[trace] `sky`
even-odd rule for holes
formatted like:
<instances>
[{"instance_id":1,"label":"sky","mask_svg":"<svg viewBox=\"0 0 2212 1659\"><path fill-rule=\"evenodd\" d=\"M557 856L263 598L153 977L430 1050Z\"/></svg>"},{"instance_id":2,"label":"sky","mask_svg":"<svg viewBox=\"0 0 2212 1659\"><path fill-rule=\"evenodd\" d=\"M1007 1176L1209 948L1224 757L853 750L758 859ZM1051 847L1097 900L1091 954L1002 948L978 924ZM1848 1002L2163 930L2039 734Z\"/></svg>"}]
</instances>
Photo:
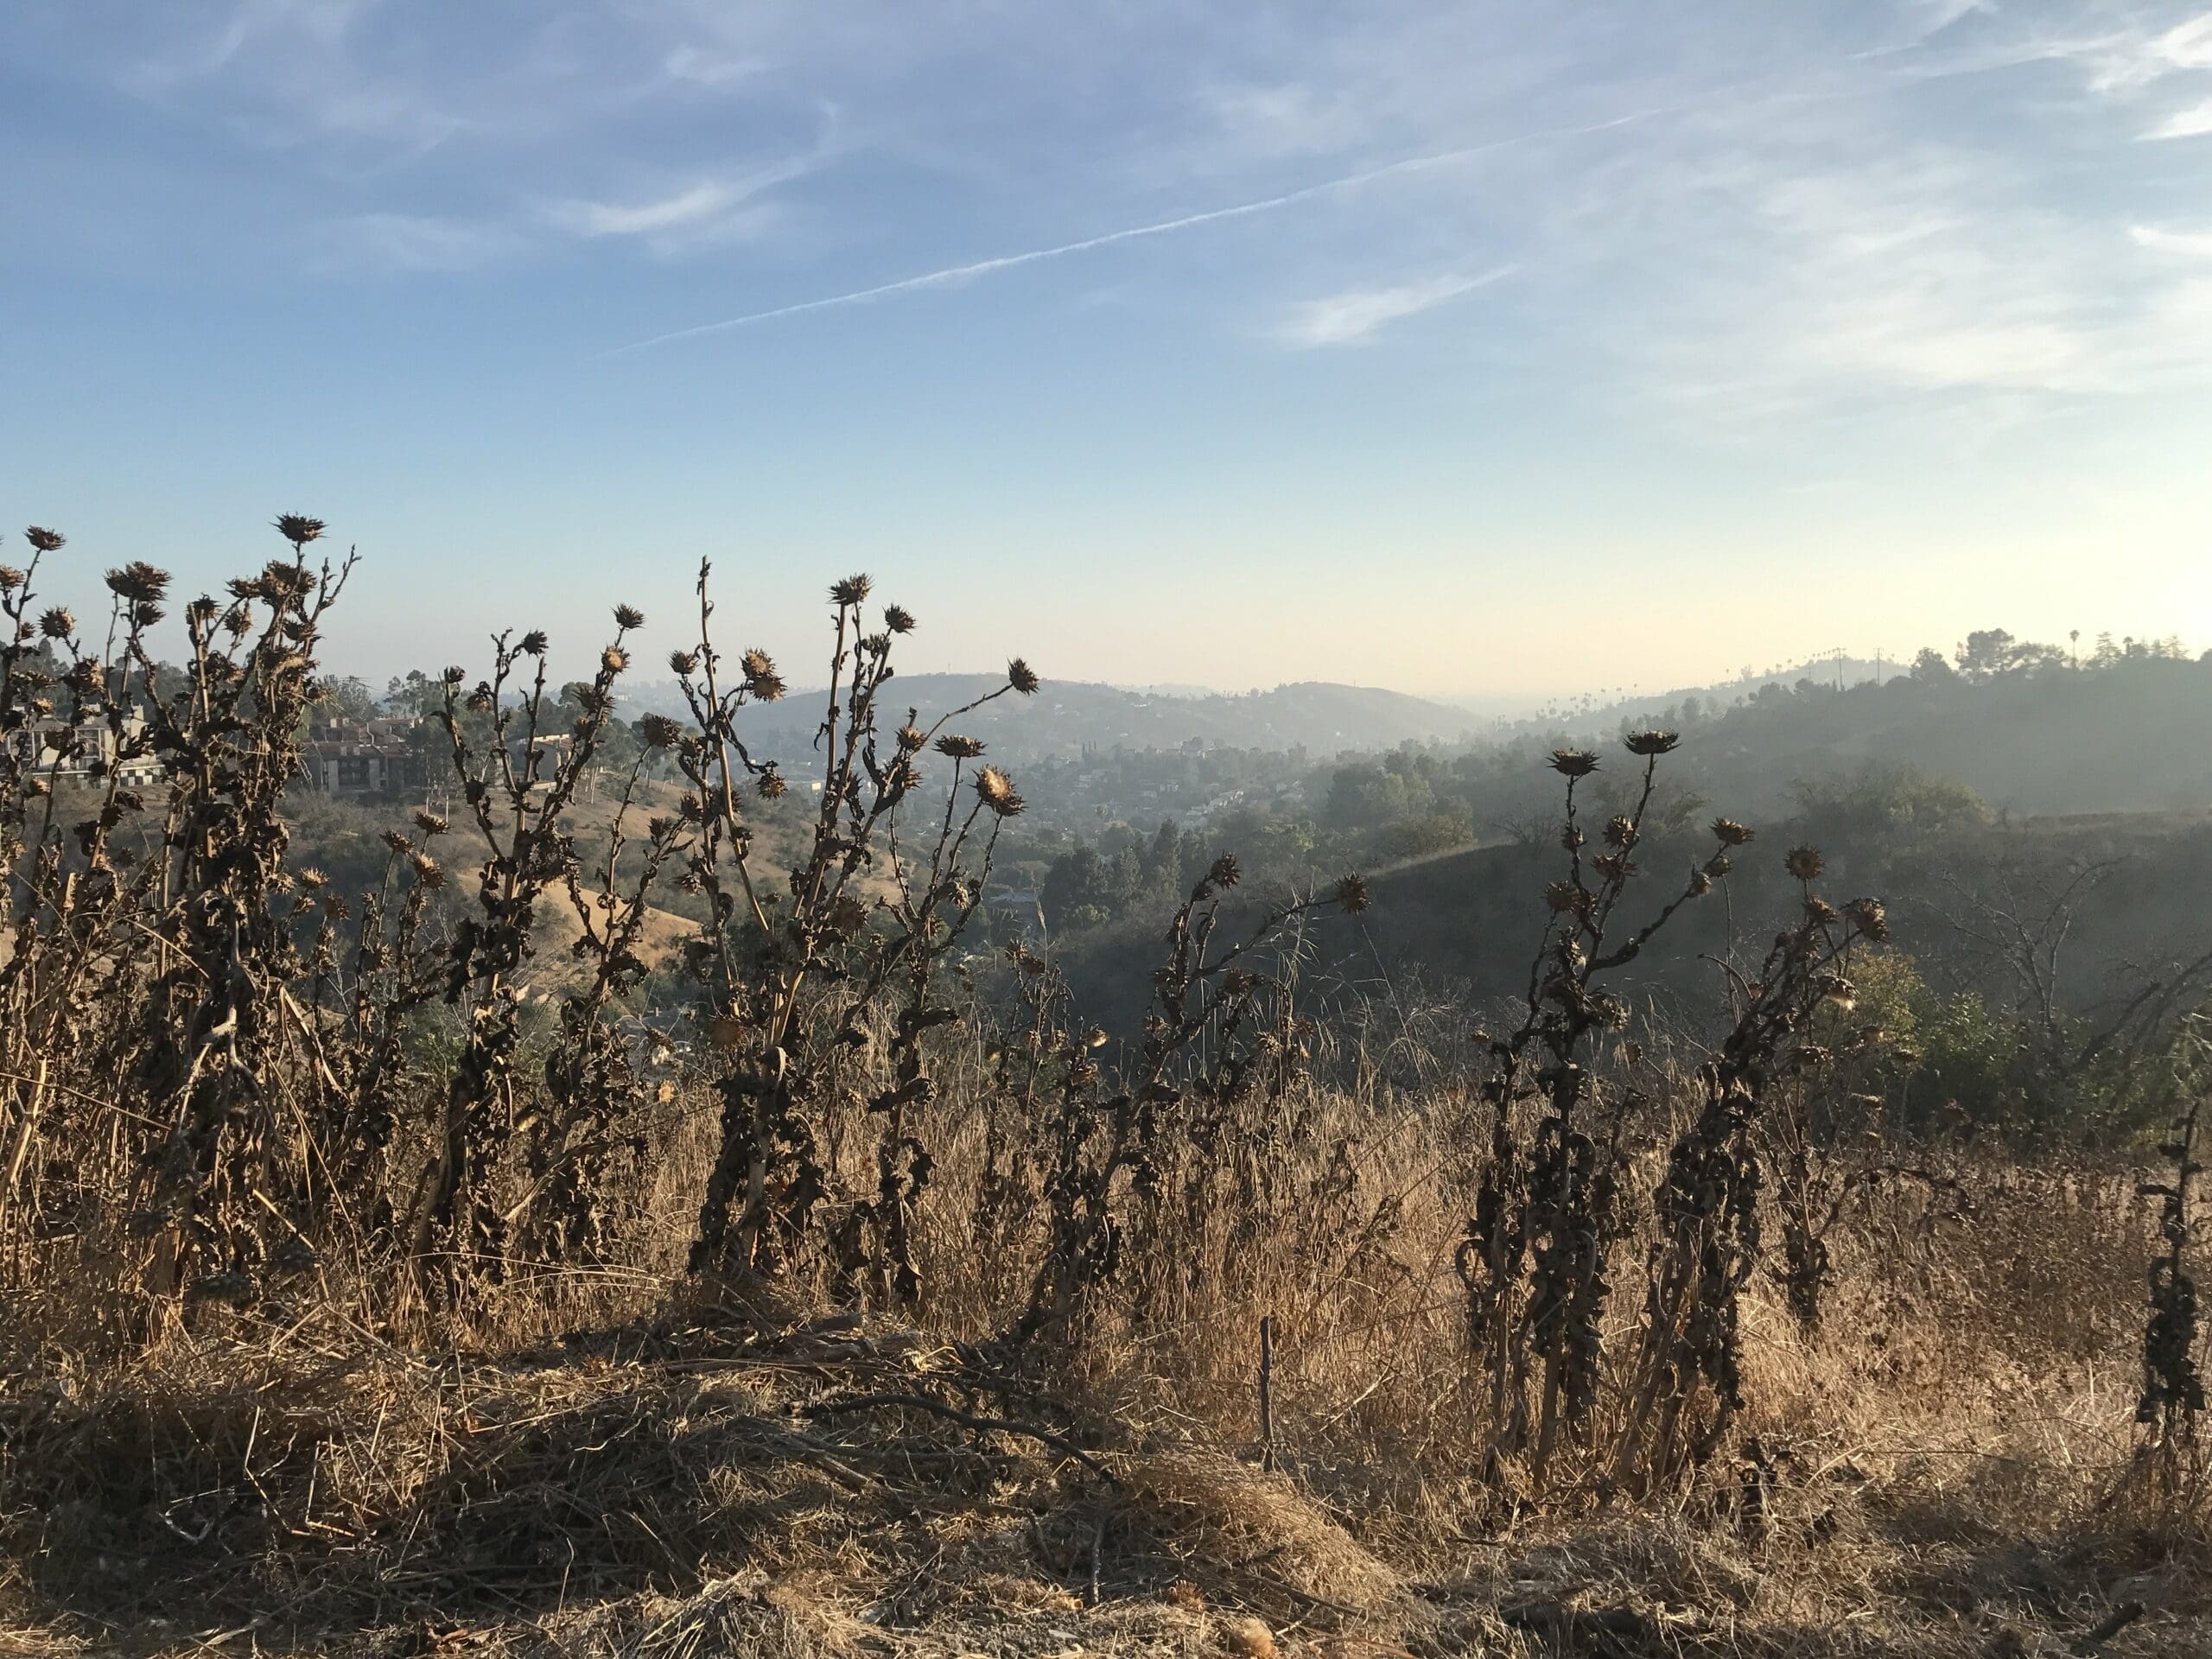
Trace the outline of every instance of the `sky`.
<instances>
[{"instance_id":1,"label":"sky","mask_svg":"<svg viewBox=\"0 0 2212 1659\"><path fill-rule=\"evenodd\" d=\"M278 551L274 513L313 513L362 556L324 660L365 677L484 659L495 627L544 627L581 663L619 600L647 611L654 652L679 642L700 559L715 561L726 645L765 645L801 684L822 652L826 583L857 569L921 618L909 669L982 669L1019 651L1050 677L1242 688L1317 678L1480 697L1691 684L1837 648L1895 656L1980 628L2212 637L2212 12L2197 4L1880 0L982 3L978 0L10 0L0 22L0 520L66 531L50 592L90 603L104 567L144 556L198 589Z\"/></svg>"}]
</instances>

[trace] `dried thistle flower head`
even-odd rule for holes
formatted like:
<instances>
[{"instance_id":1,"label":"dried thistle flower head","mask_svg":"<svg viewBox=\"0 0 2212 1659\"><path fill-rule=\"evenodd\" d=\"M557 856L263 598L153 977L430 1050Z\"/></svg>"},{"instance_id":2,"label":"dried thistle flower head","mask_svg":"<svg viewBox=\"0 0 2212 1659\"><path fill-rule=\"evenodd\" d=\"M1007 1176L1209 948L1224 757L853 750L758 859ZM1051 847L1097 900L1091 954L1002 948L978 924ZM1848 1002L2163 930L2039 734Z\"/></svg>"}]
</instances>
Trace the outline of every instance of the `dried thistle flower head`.
<instances>
[{"instance_id":1,"label":"dried thistle flower head","mask_svg":"<svg viewBox=\"0 0 2212 1659\"><path fill-rule=\"evenodd\" d=\"M697 652L680 649L671 652L668 660L671 670L680 677L687 677L697 670L700 659Z\"/></svg>"},{"instance_id":2,"label":"dried thistle flower head","mask_svg":"<svg viewBox=\"0 0 2212 1659\"><path fill-rule=\"evenodd\" d=\"M762 798L772 800L779 798L785 793L788 786L779 771L770 766L760 774L756 782L756 789Z\"/></svg>"},{"instance_id":3,"label":"dried thistle flower head","mask_svg":"<svg viewBox=\"0 0 2212 1659\"><path fill-rule=\"evenodd\" d=\"M1586 836L1579 826L1571 822L1562 825L1560 839L1560 849L1569 853L1578 852L1586 842Z\"/></svg>"},{"instance_id":4,"label":"dried thistle flower head","mask_svg":"<svg viewBox=\"0 0 2212 1659\"><path fill-rule=\"evenodd\" d=\"M976 774L975 786L977 795L985 805L1001 818L1015 816L1024 810L1026 804L1015 790L1011 777L997 766L985 766Z\"/></svg>"},{"instance_id":5,"label":"dried thistle flower head","mask_svg":"<svg viewBox=\"0 0 2212 1659\"><path fill-rule=\"evenodd\" d=\"M10 565L0 565L0 592L12 593L27 580L25 572Z\"/></svg>"},{"instance_id":6,"label":"dried thistle flower head","mask_svg":"<svg viewBox=\"0 0 2212 1659\"><path fill-rule=\"evenodd\" d=\"M105 584L115 595L134 604L158 604L165 596L170 578L167 573L143 561L135 561L120 569L108 571Z\"/></svg>"},{"instance_id":7,"label":"dried thistle flower head","mask_svg":"<svg viewBox=\"0 0 2212 1659\"><path fill-rule=\"evenodd\" d=\"M286 513L279 515L273 524L280 534L293 543L296 550L323 536L326 527L324 521L303 515Z\"/></svg>"},{"instance_id":8,"label":"dried thistle flower head","mask_svg":"<svg viewBox=\"0 0 2212 1659\"><path fill-rule=\"evenodd\" d=\"M747 650L741 658L740 665L746 689L756 699L765 702L779 700L785 695L785 684L768 654L756 647Z\"/></svg>"},{"instance_id":9,"label":"dried thistle flower head","mask_svg":"<svg viewBox=\"0 0 2212 1659\"><path fill-rule=\"evenodd\" d=\"M1671 752L1679 743L1679 734L1674 732L1656 729L1650 729L1628 734L1624 741L1625 747L1631 754L1640 757L1654 757Z\"/></svg>"},{"instance_id":10,"label":"dried thistle flower head","mask_svg":"<svg viewBox=\"0 0 2212 1659\"><path fill-rule=\"evenodd\" d=\"M535 657L543 655L549 647L549 637L544 631L534 629L524 633L519 643L519 648L524 653Z\"/></svg>"},{"instance_id":11,"label":"dried thistle flower head","mask_svg":"<svg viewBox=\"0 0 2212 1659\"><path fill-rule=\"evenodd\" d=\"M1597 757L1589 751L1573 748L1560 748L1552 752L1549 763L1554 770L1570 779L1580 779L1599 769Z\"/></svg>"},{"instance_id":12,"label":"dried thistle flower head","mask_svg":"<svg viewBox=\"0 0 2212 1659\"><path fill-rule=\"evenodd\" d=\"M381 835L380 839L386 847L396 855L410 855L416 851L414 845L404 835L397 830L387 830Z\"/></svg>"},{"instance_id":13,"label":"dried thistle flower head","mask_svg":"<svg viewBox=\"0 0 2212 1659\"><path fill-rule=\"evenodd\" d=\"M645 614L634 607L626 604L619 604L613 608L613 619L619 629L629 631L645 626Z\"/></svg>"},{"instance_id":14,"label":"dried thistle flower head","mask_svg":"<svg viewBox=\"0 0 2212 1659\"><path fill-rule=\"evenodd\" d=\"M448 685L458 685L465 680L466 671L464 667L456 664L446 666L442 677L444 683Z\"/></svg>"},{"instance_id":15,"label":"dried thistle flower head","mask_svg":"<svg viewBox=\"0 0 2212 1659\"><path fill-rule=\"evenodd\" d=\"M308 867L302 869L297 873L297 880L302 887L310 892L321 889L327 884L328 877L319 868Z\"/></svg>"},{"instance_id":16,"label":"dried thistle flower head","mask_svg":"<svg viewBox=\"0 0 2212 1659\"><path fill-rule=\"evenodd\" d=\"M448 832L450 828L450 822L442 816L425 809L418 809L412 815L412 820L418 830L427 837L433 837Z\"/></svg>"},{"instance_id":17,"label":"dried thistle flower head","mask_svg":"<svg viewBox=\"0 0 2212 1659\"><path fill-rule=\"evenodd\" d=\"M1808 894L1803 901L1803 910L1808 922L1819 925L1827 925L1838 919L1839 913L1834 907L1818 896Z\"/></svg>"},{"instance_id":18,"label":"dried thistle flower head","mask_svg":"<svg viewBox=\"0 0 2212 1659\"><path fill-rule=\"evenodd\" d=\"M1808 843L1790 849L1785 859L1786 868L1791 876L1802 881L1809 881L1819 878L1825 867L1824 857L1818 849Z\"/></svg>"},{"instance_id":19,"label":"dried thistle flower head","mask_svg":"<svg viewBox=\"0 0 2212 1659\"><path fill-rule=\"evenodd\" d=\"M428 890L435 891L442 886L445 879L443 870L428 853L418 853L414 855L412 862L417 883Z\"/></svg>"},{"instance_id":20,"label":"dried thistle flower head","mask_svg":"<svg viewBox=\"0 0 2212 1659\"><path fill-rule=\"evenodd\" d=\"M664 714L649 713L641 718L638 726L639 736L646 747L656 750L665 749L677 745L683 734L682 728L677 721Z\"/></svg>"},{"instance_id":21,"label":"dried thistle flower head","mask_svg":"<svg viewBox=\"0 0 2212 1659\"><path fill-rule=\"evenodd\" d=\"M1879 899L1862 898L1852 901L1845 906L1845 914L1857 931L1864 938L1878 942L1887 939L1890 932L1885 907Z\"/></svg>"},{"instance_id":22,"label":"dried thistle flower head","mask_svg":"<svg viewBox=\"0 0 2212 1659\"><path fill-rule=\"evenodd\" d=\"M1234 888L1241 880L1241 866L1234 855L1224 853L1217 857L1210 867L1206 879L1209 884L1225 889Z\"/></svg>"},{"instance_id":23,"label":"dried thistle flower head","mask_svg":"<svg viewBox=\"0 0 2212 1659\"><path fill-rule=\"evenodd\" d=\"M629 658L626 652L619 646L610 645L604 649L601 654L601 667L608 674L619 674L626 669Z\"/></svg>"},{"instance_id":24,"label":"dried thistle flower head","mask_svg":"<svg viewBox=\"0 0 2212 1659\"><path fill-rule=\"evenodd\" d=\"M1624 815L1616 815L1609 820L1605 827L1605 835L1609 845L1621 849L1632 846L1636 839L1636 828L1633 821Z\"/></svg>"},{"instance_id":25,"label":"dried thistle flower head","mask_svg":"<svg viewBox=\"0 0 2212 1659\"><path fill-rule=\"evenodd\" d=\"M1726 817L1715 818L1710 827L1712 833L1722 846L1727 848L1739 847L1752 840L1755 833L1751 828Z\"/></svg>"},{"instance_id":26,"label":"dried thistle flower head","mask_svg":"<svg viewBox=\"0 0 2212 1659\"><path fill-rule=\"evenodd\" d=\"M1025 696L1032 695L1039 689L1041 679L1021 658L1010 660L1007 670L1007 680L1010 686L1019 694Z\"/></svg>"},{"instance_id":27,"label":"dried thistle flower head","mask_svg":"<svg viewBox=\"0 0 2212 1659\"><path fill-rule=\"evenodd\" d=\"M896 745L899 751L909 753L918 752L925 743L925 734L910 722L900 726L896 734Z\"/></svg>"},{"instance_id":28,"label":"dried thistle flower head","mask_svg":"<svg viewBox=\"0 0 2212 1659\"><path fill-rule=\"evenodd\" d=\"M73 632L75 626L73 615L66 607L55 607L47 610L39 620L39 631L48 639L59 640L66 639Z\"/></svg>"},{"instance_id":29,"label":"dried thistle flower head","mask_svg":"<svg viewBox=\"0 0 2212 1659\"><path fill-rule=\"evenodd\" d=\"M1700 869L1693 871L1688 884L1688 891L1692 896L1701 897L1710 893L1713 884L1712 876Z\"/></svg>"},{"instance_id":30,"label":"dried thistle flower head","mask_svg":"<svg viewBox=\"0 0 2212 1659\"><path fill-rule=\"evenodd\" d=\"M1586 906L1586 896L1583 889L1572 880L1556 880L1547 884L1544 893L1547 907L1555 913L1578 913Z\"/></svg>"},{"instance_id":31,"label":"dried thistle flower head","mask_svg":"<svg viewBox=\"0 0 2212 1659\"><path fill-rule=\"evenodd\" d=\"M1367 883L1363 876L1355 873L1348 873L1338 880L1334 891L1334 901L1345 912L1356 915L1363 912L1369 907L1370 897Z\"/></svg>"},{"instance_id":32,"label":"dried thistle flower head","mask_svg":"<svg viewBox=\"0 0 2212 1659\"><path fill-rule=\"evenodd\" d=\"M1821 976L1816 986L1817 994L1827 1002L1841 1009L1847 1011L1856 1007L1856 992L1850 982L1840 975L1828 974Z\"/></svg>"},{"instance_id":33,"label":"dried thistle flower head","mask_svg":"<svg viewBox=\"0 0 2212 1659\"><path fill-rule=\"evenodd\" d=\"M43 554L59 551L66 543L66 537L60 533L42 526L29 526L24 531L25 538L37 552Z\"/></svg>"},{"instance_id":34,"label":"dried thistle flower head","mask_svg":"<svg viewBox=\"0 0 2212 1659\"><path fill-rule=\"evenodd\" d=\"M985 753L985 745L978 740L963 734L947 734L938 739L934 747L940 754L959 760L978 758Z\"/></svg>"},{"instance_id":35,"label":"dried thistle flower head","mask_svg":"<svg viewBox=\"0 0 2212 1659\"><path fill-rule=\"evenodd\" d=\"M871 580L867 575L856 573L833 584L829 592L832 603L840 607L856 607L865 601L871 589Z\"/></svg>"},{"instance_id":36,"label":"dried thistle flower head","mask_svg":"<svg viewBox=\"0 0 2212 1659\"><path fill-rule=\"evenodd\" d=\"M887 607L883 613L884 626L892 634L903 634L913 631L917 625L915 618L902 607L894 604Z\"/></svg>"}]
</instances>

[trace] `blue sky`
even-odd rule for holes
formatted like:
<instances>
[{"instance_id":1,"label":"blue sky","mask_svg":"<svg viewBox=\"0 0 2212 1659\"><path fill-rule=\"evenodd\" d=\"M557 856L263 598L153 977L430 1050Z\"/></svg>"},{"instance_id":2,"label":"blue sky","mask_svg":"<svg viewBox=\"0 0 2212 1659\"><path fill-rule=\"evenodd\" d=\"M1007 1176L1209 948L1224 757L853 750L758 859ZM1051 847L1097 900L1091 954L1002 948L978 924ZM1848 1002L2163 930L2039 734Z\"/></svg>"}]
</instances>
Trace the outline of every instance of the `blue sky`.
<instances>
[{"instance_id":1,"label":"blue sky","mask_svg":"<svg viewBox=\"0 0 2212 1659\"><path fill-rule=\"evenodd\" d=\"M804 681L823 583L860 568L923 616L913 667L986 666L1015 650L1063 677L1245 686L1320 677L1446 695L1684 683L1834 646L1896 653L1993 624L2022 633L2212 632L2212 13L2197 5L1634 0L1630 3L709 3L709 0L16 0L1 13L0 512L71 534L62 588L142 556L201 586L273 550L274 512L318 513L365 558L330 660L362 673L480 658L494 625L546 626L582 657L621 598L671 644L699 556L716 557L734 643L765 643Z\"/></svg>"}]
</instances>

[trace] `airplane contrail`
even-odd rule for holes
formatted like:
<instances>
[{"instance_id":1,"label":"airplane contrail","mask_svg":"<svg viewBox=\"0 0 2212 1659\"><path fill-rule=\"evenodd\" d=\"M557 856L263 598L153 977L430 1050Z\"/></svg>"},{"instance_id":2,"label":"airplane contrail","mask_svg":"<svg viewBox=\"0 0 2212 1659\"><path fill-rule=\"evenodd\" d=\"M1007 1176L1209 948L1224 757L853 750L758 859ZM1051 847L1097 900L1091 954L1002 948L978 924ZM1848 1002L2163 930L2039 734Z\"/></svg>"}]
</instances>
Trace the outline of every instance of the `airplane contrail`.
<instances>
[{"instance_id":1,"label":"airplane contrail","mask_svg":"<svg viewBox=\"0 0 2212 1659\"><path fill-rule=\"evenodd\" d=\"M1546 139L1593 135L1675 112L1688 105L1641 111L1597 123L1523 132L1470 146L1406 158L1262 199L1121 229L1063 244L971 262L865 288L683 328L613 347L599 355L611 356L810 312L861 304L906 292L957 284L1007 269L1058 258L1123 242L1160 236L1214 223L1268 213L1295 203L1395 176L1446 166L1508 148Z\"/></svg>"}]
</instances>

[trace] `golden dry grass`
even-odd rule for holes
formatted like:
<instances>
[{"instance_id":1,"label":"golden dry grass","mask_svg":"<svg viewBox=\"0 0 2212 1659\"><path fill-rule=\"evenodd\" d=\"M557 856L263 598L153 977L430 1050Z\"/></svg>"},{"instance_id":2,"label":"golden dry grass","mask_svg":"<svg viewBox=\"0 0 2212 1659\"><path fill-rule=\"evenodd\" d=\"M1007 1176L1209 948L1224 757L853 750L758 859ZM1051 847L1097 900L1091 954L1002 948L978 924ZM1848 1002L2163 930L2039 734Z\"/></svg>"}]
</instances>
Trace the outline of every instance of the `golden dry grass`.
<instances>
[{"instance_id":1,"label":"golden dry grass","mask_svg":"<svg viewBox=\"0 0 2212 1659\"><path fill-rule=\"evenodd\" d=\"M1478 1481L1456 1414L1450 1206L1435 1191L1434 1106L1322 1096L1357 1171L1357 1201L1249 1242L1222 1215L1184 1248L1212 1271L1177 1285L1143 1338L1108 1329L1054 1378L1012 1382L963 1339L988 1327L1008 1293L957 1217L973 1146L947 1123L944 1200L924 1242L930 1295L913 1325L823 1309L798 1288L776 1307L721 1298L683 1280L677 1257L704 1127L678 1128L648 1173L632 1224L664 1237L634 1270L550 1274L485 1293L464 1347L370 1329L337 1264L251 1315L218 1310L143 1352L98 1337L82 1295L63 1283L16 1294L0 1444L7 1644L22 1652L947 1655L1250 1652L1252 1619L1282 1654L2196 1654L2212 1638L2212 1581L2202 1519L2130 1484L2145 1216L2124 1178L1955 1154L1974 1217L1934 1224L1908 1193L1872 1204L1844 1230L1826 1325L1808 1337L1764 1285L1747 1304L1747 1411L1729 1450L1696 1479L1637 1505L1608 1499L1594 1480L1541 1507L1515 1503L1511 1480ZM1276 1470L1261 1468L1253 1398L1255 1320L1277 1320ZM1000 1425L981 1427L908 1402L918 1398Z\"/></svg>"}]
</instances>

